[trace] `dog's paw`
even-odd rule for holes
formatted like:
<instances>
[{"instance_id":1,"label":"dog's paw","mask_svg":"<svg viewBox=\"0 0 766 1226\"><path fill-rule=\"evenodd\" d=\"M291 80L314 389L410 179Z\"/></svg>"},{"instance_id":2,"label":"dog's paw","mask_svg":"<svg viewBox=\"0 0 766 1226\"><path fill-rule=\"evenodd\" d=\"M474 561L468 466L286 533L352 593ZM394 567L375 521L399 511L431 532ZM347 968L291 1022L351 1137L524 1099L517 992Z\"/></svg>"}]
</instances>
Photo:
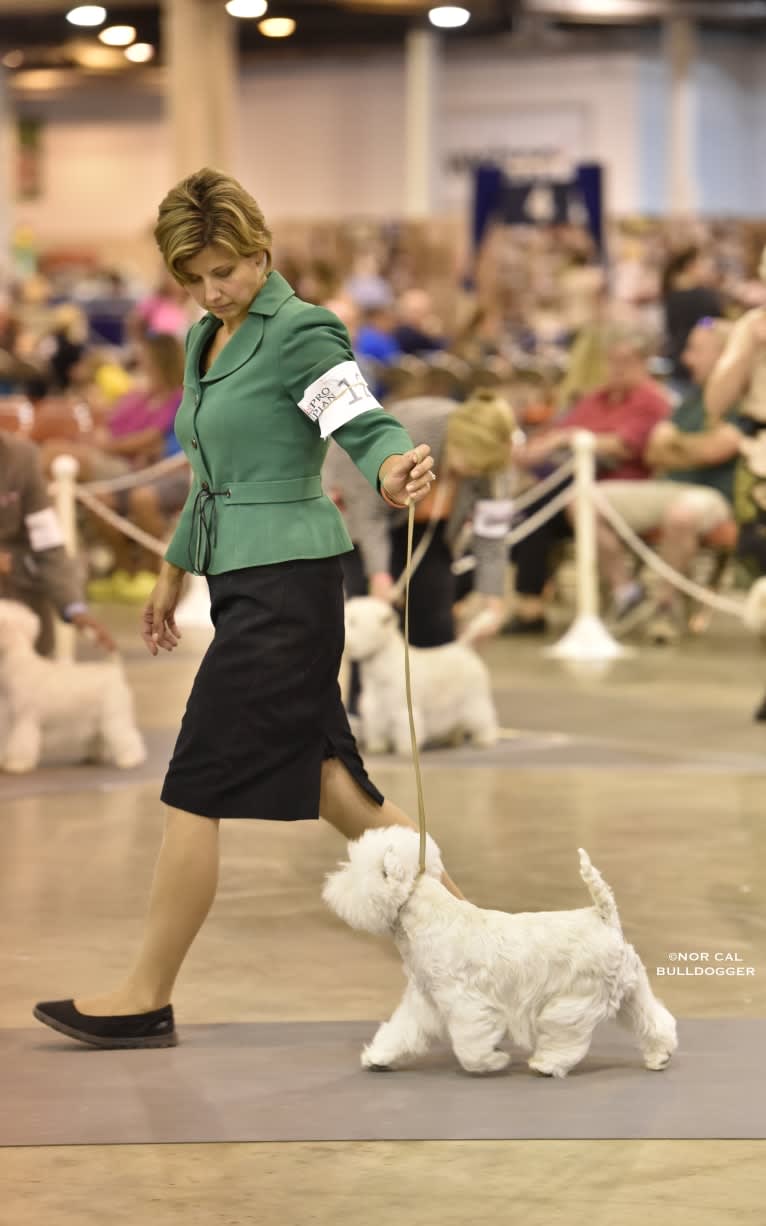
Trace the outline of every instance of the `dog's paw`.
<instances>
[{"instance_id":1,"label":"dog's paw","mask_svg":"<svg viewBox=\"0 0 766 1226\"><path fill-rule=\"evenodd\" d=\"M672 1052L665 1047L649 1053L645 1053L644 1062L646 1068L653 1071L660 1071L666 1068L671 1060Z\"/></svg>"},{"instance_id":2,"label":"dog's paw","mask_svg":"<svg viewBox=\"0 0 766 1226\"><path fill-rule=\"evenodd\" d=\"M501 1051L494 1051L475 1060L461 1060L461 1065L466 1072L477 1075L497 1073L506 1070L512 1061L509 1053Z\"/></svg>"},{"instance_id":3,"label":"dog's paw","mask_svg":"<svg viewBox=\"0 0 766 1226\"><path fill-rule=\"evenodd\" d=\"M386 1072L391 1071L392 1065L376 1058L374 1049L370 1047L365 1047L361 1054L360 1060L362 1067L370 1071Z\"/></svg>"},{"instance_id":4,"label":"dog's paw","mask_svg":"<svg viewBox=\"0 0 766 1226\"><path fill-rule=\"evenodd\" d=\"M472 735L471 743L475 748L484 749L492 748L496 746L499 738L496 732L489 731Z\"/></svg>"},{"instance_id":5,"label":"dog's paw","mask_svg":"<svg viewBox=\"0 0 766 1226\"><path fill-rule=\"evenodd\" d=\"M125 770L136 768L144 763L147 758L147 752L143 749L135 749L122 754L115 755L114 760L114 764L118 769Z\"/></svg>"},{"instance_id":6,"label":"dog's paw","mask_svg":"<svg viewBox=\"0 0 766 1226\"><path fill-rule=\"evenodd\" d=\"M544 1057L536 1058L532 1057L528 1062L528 1067L542 1076L558 1078L563 1078L567 1075L568 1069L563 1069L552 1060Z\"/></svg>"}]
</instances>

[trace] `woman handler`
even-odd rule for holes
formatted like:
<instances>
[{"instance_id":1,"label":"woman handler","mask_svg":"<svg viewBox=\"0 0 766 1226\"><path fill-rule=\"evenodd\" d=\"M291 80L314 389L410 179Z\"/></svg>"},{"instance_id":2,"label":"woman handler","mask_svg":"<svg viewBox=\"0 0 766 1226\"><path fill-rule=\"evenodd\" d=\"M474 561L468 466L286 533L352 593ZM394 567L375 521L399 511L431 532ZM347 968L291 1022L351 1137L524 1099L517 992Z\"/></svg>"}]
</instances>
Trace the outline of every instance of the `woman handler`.
<instances>
[{"instance_id":1,"label":"woman handler","mask_svg":"<svg viewBox=\"0 0 766 1226\"><path fill-rule=\"evenodd\" d=\"M422 500L431 488L433 459L374 400L356 364L345 328L332 313L301 301L271 264L271 237L257 204L236 180L206 168L178 184L161 203L155 236L168 269L207 313L189 332L183 396L174 428L193 469L193 483L159 578L143 614L143 638L152 655L175 649L180 637L174 618L185 571L207 575L215 635L195 680L161 794L169 810L141 950L124 983L105 995L37 1005L35 1017L69 1036L100 1047L158 1047L178 1042L170 998L182 962L212 903L218 876L220 818L286 820L324 818L350 840L371 826L414 824L369 781L349 728L337 682L344 635L341 555L352 547L339 513L322 491L320 469L332 435L386 501L398 506Z\"/></svg>"}]
</instances>

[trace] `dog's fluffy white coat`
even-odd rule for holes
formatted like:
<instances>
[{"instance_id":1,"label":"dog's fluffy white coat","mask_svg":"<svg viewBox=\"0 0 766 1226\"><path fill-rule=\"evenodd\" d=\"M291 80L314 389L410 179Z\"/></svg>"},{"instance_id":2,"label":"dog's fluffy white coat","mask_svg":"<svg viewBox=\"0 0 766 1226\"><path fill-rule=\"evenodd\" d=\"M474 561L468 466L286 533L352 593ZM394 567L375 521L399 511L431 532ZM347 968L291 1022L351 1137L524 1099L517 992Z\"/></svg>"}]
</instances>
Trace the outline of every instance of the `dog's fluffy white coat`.
<instances>
[{"instance_id":1,"label":"dog's fluffy white coat","mask_svg":"<svg viewBox=\"0 0 766 1226\"><path fill-rule=\"evenodd\" d=\"M476 746L489 747L498 741L498 726L487 667L472 648L459 641L433 648L410 648L414 722L418 744L462 739L466 735ZM404 678L404 640L399 628L397 614L390 604L373 597L353 597L346 604L346 651L349 659L359 662L361 677L360 714L361 738L369 752L385 752L392 748L398 753L409 753L410 737Z\"/></svg>"},{"instance_id":2,"label":"dog's fluffy white coat","mask_svg":"<svg viewBox=\"0 0 766 1226\"><path fill-rule=\"evenodd\" d=\"M39 620L33 611L16 601L0 600L0 697L6 728L0 750L0 768L8 772L21 773L33 770L50 747L57 757L72 761L101 760L125 769L140 765L146 758L145 742L135 724L132 695L118 660L88 663L51 660L36 653L33 647L39 631Z\"/></svg>"},{"instance_id":3,"label":"dog's fluffy white coat","mask_svg":"<svg viewBox=\"0 0 766 1226\"><path fill-rule=\"evenodd\" d=\"M353 928L376 934L392 933L404 963L408 987L391 1019L382 1024L361 1057L367 1068L389 1068L409 1062L425 1052L435 1040L448 1039L461 1066L470 1073L492 1073L508 1067L509 1053L497 1049L506 1036L530 1054L529 1066L541 1074L564 1077L587 1053L595 1026L612 1016L632 1030L648 1069L664 1069L677 1045L676 1022L652 992L644 966L634 948L624 940L613 894L581 849L580 870L594 904L579 910L514 914L482 909L453 897L439 880L443 870L438 846L428 839L426 874L418 877L418 834L402 827L369 830L348 847L349 860L326 879L323 896L330 908Z\"/></svg>"}]
</instances>

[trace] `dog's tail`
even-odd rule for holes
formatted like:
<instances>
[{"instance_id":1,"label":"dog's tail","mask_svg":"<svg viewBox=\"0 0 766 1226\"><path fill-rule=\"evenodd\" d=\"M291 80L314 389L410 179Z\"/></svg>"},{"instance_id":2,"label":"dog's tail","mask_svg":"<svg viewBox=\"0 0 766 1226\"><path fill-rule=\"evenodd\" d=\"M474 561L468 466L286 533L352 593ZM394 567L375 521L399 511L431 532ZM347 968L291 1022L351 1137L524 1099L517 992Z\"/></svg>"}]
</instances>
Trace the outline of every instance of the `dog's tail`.
<instances>
[{"instance_id":1,"label":"dog's tail","mask_svg":"<svg viewBox=\"0 0 766 1226\"><path fill-rule=\"evenodd\" d=\"M621 924L617 907L613 892L593 865L584 849L580 848L579 852L581 877L587 886L596 909L604 923L622 933Z\"/></svg>"}]
</instances>

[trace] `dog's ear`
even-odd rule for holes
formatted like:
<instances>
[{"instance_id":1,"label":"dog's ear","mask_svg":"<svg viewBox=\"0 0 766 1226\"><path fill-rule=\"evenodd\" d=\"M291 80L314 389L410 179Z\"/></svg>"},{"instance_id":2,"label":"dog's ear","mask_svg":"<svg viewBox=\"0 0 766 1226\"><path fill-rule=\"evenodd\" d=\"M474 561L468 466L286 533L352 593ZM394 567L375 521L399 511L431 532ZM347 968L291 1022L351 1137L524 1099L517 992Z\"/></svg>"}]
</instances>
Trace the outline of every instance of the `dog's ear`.
<instances>
[{"instance_id":1,"label":"dog's ear","mask_svg":"<svg viewBox=\"0 0 766 1226\"><path fill-rule=\"evenodd\" d=\"M406 877L406 870L393 847L389 847L384 854L382 865L382 870L384 878L399 882L404 881Z\"/></svg>"}]
</instances>

